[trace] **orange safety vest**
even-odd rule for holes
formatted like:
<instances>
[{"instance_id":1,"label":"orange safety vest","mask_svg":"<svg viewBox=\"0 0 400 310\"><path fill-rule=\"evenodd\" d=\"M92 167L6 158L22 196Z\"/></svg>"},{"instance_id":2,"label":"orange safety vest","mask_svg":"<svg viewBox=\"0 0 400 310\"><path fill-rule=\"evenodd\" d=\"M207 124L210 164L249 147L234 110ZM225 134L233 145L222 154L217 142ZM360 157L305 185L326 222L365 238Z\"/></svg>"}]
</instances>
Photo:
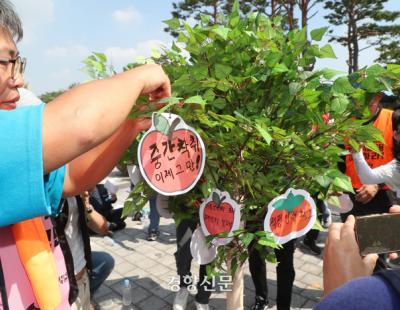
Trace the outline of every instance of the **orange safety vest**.
<instances>
[{"instance_id":1,"label":"orange safety vest","mask_svg":"<svg viewBox=\"0 0 400 310\"><path fill-rule=\"evenodd\" d=\"M380 142L376 142L382 154L382 156L364 147L363 150L364 157L371 168L375 168L389 162L393 159L393 143L392 139L393 135L392 121L392 117L393 111L385 109L382 109L373 124L374 127L380 130L385 140L385 144ZM354 189L361 188L362 184L357 174L351 153L345 156L346 171L346 175L350 177Z\"/></svg>"}]
</instances>

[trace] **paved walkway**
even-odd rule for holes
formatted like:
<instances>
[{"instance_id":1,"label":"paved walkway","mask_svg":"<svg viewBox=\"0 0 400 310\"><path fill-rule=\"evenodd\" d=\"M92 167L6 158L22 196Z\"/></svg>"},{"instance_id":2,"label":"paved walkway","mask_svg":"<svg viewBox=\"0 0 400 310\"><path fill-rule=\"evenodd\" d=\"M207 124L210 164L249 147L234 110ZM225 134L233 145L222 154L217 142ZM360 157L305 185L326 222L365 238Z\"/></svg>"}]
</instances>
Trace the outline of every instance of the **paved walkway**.
<instances>
[{"instance_id":1,"label":"paved walkway","mask_svg":"<svg viewBox=\"0 0 400 310\"><path fill-rule=\"evenodd\" d=\"M113 240L99 237L92 237L92 250L101 250L109 252L115 259L115 268L110 276L96 293L94 299L103 310L110 309L114 310L122 308L121 296L123 279L128 278L133 285L133 293L134 309L141 310L161 310L171 309L175 293L171 289L170 280L177 275L174 256L176 249L175 226L172 220L162 218L160 224L160 238L154 242L146 241L146 233L139 222L134 222L129 218L125 229L114 234ZM292 304L293 309L311 309L318 301L322 294L322 259L318 256L311 255L300 247L295 250L295 260L296 276L293 289ZM276 273L274 264L267 263L267 272L269 295L271 309L276 309L275 303L276 291ZM254 289L249 272L246 265L244 299L245 309L249 309L254 301ZM118 195L121 204L127 195L128 183L127 179L119 177L114 173L111 177L112 182L120 187ZM226 308L225 293L217 292L212 294L210 303L211 309L222 310ZM198 274L198 265L193 261L191 270L194 275ZM189 298L188 310L195 309L193 296ZM324 239L325 234L321 234L320 239Z\"/></svg>"}]
</instances>

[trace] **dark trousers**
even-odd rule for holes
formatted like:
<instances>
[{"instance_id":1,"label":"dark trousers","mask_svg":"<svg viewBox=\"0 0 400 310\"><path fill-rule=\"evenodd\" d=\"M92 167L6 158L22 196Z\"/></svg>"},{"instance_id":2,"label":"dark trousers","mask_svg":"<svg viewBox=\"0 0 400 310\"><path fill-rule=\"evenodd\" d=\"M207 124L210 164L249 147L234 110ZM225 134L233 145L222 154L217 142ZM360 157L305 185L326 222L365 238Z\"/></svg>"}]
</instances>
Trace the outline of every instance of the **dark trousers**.
<instances>
[{"instance_id":1,"label":"dark trousers","mask_svg":"<svg viewBox=\"0 0 400 310\"><path fill-rule=\"evenodd\" d=\"M190 250L190 244L192 235L197 226L196 222L189 219L185 219L176 227L177 249L174 255L176 260L177 272L180 278L180 287L186 287L191 285L193 278L190 270L191 268L192 256ZM197 284L198 293L195 298L196 301L201 304L208 304L210 298L212 287L211 282L213 281L210 280L201 285L207 277L206 270L206 265L200 265L199 280Z\"/></svg>"},{"instance_id":2,"label":"dark trousers","mask_svg":"<svg viewBox=\"0 0 400 310\"><path fill-rule=\"evenodd\" d=\"M316 242L316 241L318 238L319 234L319 230L315 229L311 229L310 231L309 229L309 233L308 231L303 239L311 242Z\"/></svg>"},{"instance_id":3,"label":"dark trousers","mask_svg":"<svg viewBox=\"0 0 400 310\"><path fill-rule=\"evenodd\" d=\"M293 284L295 277L295 272L293 262L293 256L295 248L295 240L291 240L283 245L283 249L275 250L275 254L278 262L276 267L277 277L277 296L276 301L278 310L289 310L290 308ZM265 260L256 249L249 253L249 268L256 291L256 295L261 297L266 300L268 299L267 277L266 272L266 264Z\"/></svg>"}]
</instances>

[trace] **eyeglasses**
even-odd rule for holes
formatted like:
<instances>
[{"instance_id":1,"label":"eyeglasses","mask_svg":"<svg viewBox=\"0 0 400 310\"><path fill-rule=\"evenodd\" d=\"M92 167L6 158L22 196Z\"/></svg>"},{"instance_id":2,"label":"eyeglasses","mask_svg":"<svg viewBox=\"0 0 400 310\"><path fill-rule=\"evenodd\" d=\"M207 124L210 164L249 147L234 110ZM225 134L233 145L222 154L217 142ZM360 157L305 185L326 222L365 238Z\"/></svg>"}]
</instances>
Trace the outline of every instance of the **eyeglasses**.
<instances>
[{"instance_id":1,"label":"eyeglasses","mask_svg":"<svg viewBox=\"0 0 400 310\"><path fill-rule=\"evenodd\" d=\"M17 75L18 73L22 75L24 73L26 65L26 58L22 58L19 56L13 59L1 58L0 59L0 64L5 65L9 65L7 64L12 63L11 78L14 79Z\"/></svg>"}]
</instances>

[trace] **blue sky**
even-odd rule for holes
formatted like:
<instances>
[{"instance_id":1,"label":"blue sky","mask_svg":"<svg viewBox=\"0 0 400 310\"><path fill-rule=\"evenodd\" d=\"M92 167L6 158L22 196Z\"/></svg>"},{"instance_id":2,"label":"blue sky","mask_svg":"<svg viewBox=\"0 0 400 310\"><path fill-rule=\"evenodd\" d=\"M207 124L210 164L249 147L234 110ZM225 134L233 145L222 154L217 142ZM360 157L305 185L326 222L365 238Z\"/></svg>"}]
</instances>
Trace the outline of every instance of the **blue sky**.
<instances>
[{"instance_id":1,"label":"blue sky","mask_svg":"<svg viewBox=\"0 0 400 310\"><path fill-rule=\"evenodd\" d=\"M119 70L122 65L132 61L138 56L149 56L151 48L161 44L169 46L172 41L172 37L163 31L164 25L161 21L171 18L172 0L31 0L12 0L24 24L24 38L18 45L21 52L28 60L25 79L29 84L29 88L39 95L47 91L54 91L67 88L71 83L84 81L89 78L79 70L84 66L81 61L94 51L105 52L115 67ZM334 49L338 59L319 61L317 67L329 67L346 71L347 51L342 47L334 45ZM373 49L368 49L360 55L360 66L372 64L377 55ZM324 13L321 8L319 14L310 20L310 29L317 28L328 25L323 17ZM400 0L390 0L386 8L400 10ZM345 28L335 28L335 32L341 33Z\"/></svg>"}]
</instances>

